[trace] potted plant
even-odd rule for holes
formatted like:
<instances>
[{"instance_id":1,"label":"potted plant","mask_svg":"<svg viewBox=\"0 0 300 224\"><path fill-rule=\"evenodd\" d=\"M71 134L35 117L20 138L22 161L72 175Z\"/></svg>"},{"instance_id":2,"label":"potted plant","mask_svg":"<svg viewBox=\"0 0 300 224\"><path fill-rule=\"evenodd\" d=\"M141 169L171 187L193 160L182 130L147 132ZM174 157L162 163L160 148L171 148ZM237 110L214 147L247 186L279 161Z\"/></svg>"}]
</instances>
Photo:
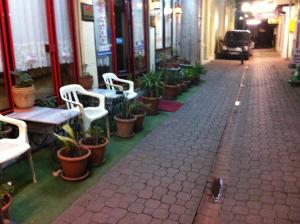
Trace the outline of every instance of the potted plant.
<instances>
[{"instance_id":1,"label":"potted plant","mask_svg":"<svg viewBox=\"0 0 300 224\"><path fill-rule=\"evenodd\" d=\"M16 107L21 108L29 108L33 106L35 101L35 90L32 77L27 73L20 71L13 71L11 72L16 78L16 82L15 86L12 87L13 96Z\"/></svg>"},{"instance_id":2,"label":"potted plant","mask_svg":"<svg viewBox=\"0 0 300 224\"><path fill-rule=\"evenodd\" d=\"M92 125L88 130L83 138L80 139L79 144L86 147L90 149L91 153L88 163L93 166L98 166L103 162L105 153L106 146L109 142L108 138L104 137L103 133L105 132L98 126L96 125Z\"/></svg>"},{"instance_id":3,"label":"potted plant","mask_svg":"<svg viewBox=\"0 0 300 224\"><path fill-rule=\"evenodd\" d=\"M169 100L175 100L177 97L178 90L177 81L177 73L178 73L180 69L164 69L163 72L164 87L163 94L163 98Z\"/></svg>"},{"instance_id":4,"label":"potted plant","mask_svg":"<svg viewBox=\"0 0 300 224\"><path fill-rule=\"evenodd\" d=\"M192 74L194 73L192 69L188 68L184 68L186 69L182 69L182 82L186 84L187 87L190 87L191 85L191 81L194 75Z\"/></svg>"},{"instance_id":5,"label":"potted plant","mask_svg":"<svg viewBox=\"0 0 300 224\"><path fill-rule=\"evenodd\" d=\"M7 138L12 131L12 127L8 125L6 125L6 123L2 121L0 121L0 139L3 138Z\"/></svg>"},{"instance_id":6,"label":"potted plant","mask_svg":"<svg viewBox=\"0 0 300 224\"><path fill-rule=\"evenodd\" d=\"M133 115L137 118L135 122L134 129L135 132L139 132L139 131L143 130L144 126L144 118L146 115L146 111L151 111L151 108L143 103L136 100L133 103L133 107L132 111Z\"/></svg>"},{"instance_id":7,"label":"potted plant","mask_svg":"<svg viewBox=\"0 0 300 224\"><path fill-rule=\"evenodd\" d=\"M82 74L83 75L79 76L79 80L78 80L80 85L84 87L86 89L92 89L93 83L93 77L88 71L87 73L87 69L88 65L87 64L83 64L82 67Z\"/></svg>"},{"instance_id":8,"label":"potted plant","mask_svg":"<svg viewBox=\"0 0 300 224\"><path fill-rule=\"evenodd\" d=\"M89 155L90 157L91 152L86 146L80 145L77 139L73 130L69 124L63 125L63 129L68 136L62 136L55 133L53 134L63 143L63 147L57 151L57 156L60 162L62 169L62 173L61 175L64 180L72 181L76 181L84 179L89 175L89 171L87 170L87 166Z\"/></svg>"},{"instance_id":9,"label":"potted plant","mask_svg":"<svg viewBox=\"0 0 300 224\"><path fill-rule=\"evenodd\" d=\"M126 138L131 137L134 135L133 128L134 130L134 125L137 118L134 116L132 112L133 108L133 101L127 99L125 95L125 98L120 107L121 108L120 113L114 116L114 120L116 121L116 126L117 130L116 132L117 136Z\"/></svg>"},{"instance_id":10,"label":"potted plant","mask_svg":"<svg viewBox=\"0 0 300 224\"><path fill-rule=\"evenodd\" d=\"M1 211L4 219L9 219L9 210L10 206L12 203L12 198L11 194L14 192L14 188L11 182L7 182L9 183L5 183L0 186L0 201Z\"/></svg>"},{"instance_id":11,"label":"potted plant","mask_svg":"<svg viewBox=\"0 0 300 224\"><path fill-rule=\"evenodd\" d=\"M204 66L198 63L194 63L196 64L191 67L191 68L193 76L192 77L191 81L193 85L198 85L200 80L200 76L206 74L207 70L203 67Z\"/></svg>"},{"instance_id":12,"label":"potted plant","mask_svg":"<svg viewBox=\"0 0 300 224\"><path fill-rule=\"evenodd\" d=\"M147 111L148 116L149 115L154 115L158 113L158 108L162 90L163 88L163 82L161 81L162 73L163 72L149 72L149 73L143 75L141 82L142 82L142 89L144 90L144 94L142 99L144 104L149 105L149 108L151 108L151 110Z\"/></svg>"}]
</instances>

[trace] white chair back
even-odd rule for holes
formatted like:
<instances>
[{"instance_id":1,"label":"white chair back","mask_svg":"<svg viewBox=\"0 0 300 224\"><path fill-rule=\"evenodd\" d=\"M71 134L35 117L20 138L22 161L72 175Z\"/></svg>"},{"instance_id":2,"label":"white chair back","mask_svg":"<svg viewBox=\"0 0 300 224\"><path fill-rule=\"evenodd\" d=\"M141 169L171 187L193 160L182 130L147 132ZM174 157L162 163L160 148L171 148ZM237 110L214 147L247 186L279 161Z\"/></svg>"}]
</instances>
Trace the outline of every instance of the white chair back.
<instances>
[{"instance_id":1,"label":"white chair back","mask_svg":"<svg viewBox=\"0 0 300 224\"><path fill-rule=\"evenodd\" d=\"M80 92L84 92L85 90L83 87L77 84L69 84L71 85L67 85L60 88L60 94L61 98L65 101L68 109L73 109L77 108L77 105L72 103L72 102L79 103L79 101L77 93Z\"/></svg>"},{"instance_id":2,"label":"white chair back","mask_svg":"<svg viewBox=\"0 0 300 224\"><path fill-rule=\"evenodd\" d=\"M112 85L114 80L116 80L119 78L113 73L106 73L102 75L103 78L106 85L106 88L110 90L115 90L115 87Z\"/></svg>"}]
</instances>

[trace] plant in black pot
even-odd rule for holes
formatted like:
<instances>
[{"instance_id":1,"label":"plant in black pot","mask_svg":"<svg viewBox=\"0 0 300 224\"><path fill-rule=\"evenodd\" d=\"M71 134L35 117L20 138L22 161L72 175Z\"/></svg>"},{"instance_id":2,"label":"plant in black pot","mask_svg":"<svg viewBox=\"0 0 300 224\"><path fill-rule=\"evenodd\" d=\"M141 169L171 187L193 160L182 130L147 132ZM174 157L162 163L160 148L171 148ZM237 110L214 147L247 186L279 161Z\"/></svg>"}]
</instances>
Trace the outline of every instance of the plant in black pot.
<instances>
[{"instance_id":1,"label":"plant in black pot","mask_svg":"<svg viewBox=\"0 0 300 224\"><path fill-rule=\"evenodd\" d=\"M6 124L5 122L1 121L0 122L0 140L1 138L5 138L9 137L10 133L12 133L12 127Z\"/></svg>"},{"instance_id":2,"label":"plant in black pot","mask_svg":"<svg viewBox=\"0 0 300 224\"><path fill-rule=\"evenodd\" d=\"M106 148L106 145L109 143L109 139L104 136L104 132L102 128L100 126L96 125L92 125L85 134L85 136L84 137L80 139L79 144L84 146L90 149L91 153L90 157L89 158L89 164L93 166L98 166L103 162Z\"/></svg>"},{"instance_id":3,"label":"plant in black pot","mask_svg":"<svg viewBox=\"0 0 300 224\"><path fill-rule=\"evenodd\" d=\"M142 86L142 88L144 92L143 98L142 99L144 104L148 105L152 109L146 113L149 115L153 115L158 114L158 108L164 83L162 81L162 73L161 71L159 72L151 72L144 74L144 75L141 80Z\"/></svg>"},{"instance_id":4,"label":"plant in black pot","mask_svg":"<svg viewBox=\"0 0 300 224\"><path fill-rule=\"evenodd\" d=\"M11 196L14 191L14 187L11 182L7 182L9 183L5 183L0 186L0 200L1 212L3 216L4 219L9 219L9 209L12 203L12 196Z\"/></svg>"},{"instance_id":5,"label":"plant in black pot","mask_svg":"<svg viewBox=\"0 0 300 224\"><path fill-rule=\"evenodd\" d=\"M33 106L35 101L35 89L33 84L33 80L31 76L28 73L20 71L12 71L11 74L13 74L16 78L16 83L12 88L13 96L16 107L21 108L29 108Z\"/></svg>"},{"instance_id":6,"label":"plant in black pot","mask_svg":"<svg viewBox=\"0 0 300 224\"><path fill-rule=\"evenodd\" d=\"M86 146L80 145L74 132L70 125L67 124L62 127L67 136L59 135L55 133L54 134L63 145L64 146L57 151L57 156L60 162L62 169L62 173L61 175L64 180L72 181L76 181L84 179L89 175L89 171L87 169L88 159L91 153L91 152Z\"/></svg>"},{"instance_id":7,"label":"plant in black pot","mask_svg":"<svg viewBox=\"0 0 300 224\"><path fill-rule=\"evenodd\" d=\"M133 106L134 102L132 100L128 100L125 96L125 98L121 105L120 106L120 112L116 115L114 117L116 124L117 131L116 132L117 136L126 138L131 137L134 135L133 129L134 131L134 125L137 118L133 115L132 110L133 112Z\"/></svg>"}]
</instances>

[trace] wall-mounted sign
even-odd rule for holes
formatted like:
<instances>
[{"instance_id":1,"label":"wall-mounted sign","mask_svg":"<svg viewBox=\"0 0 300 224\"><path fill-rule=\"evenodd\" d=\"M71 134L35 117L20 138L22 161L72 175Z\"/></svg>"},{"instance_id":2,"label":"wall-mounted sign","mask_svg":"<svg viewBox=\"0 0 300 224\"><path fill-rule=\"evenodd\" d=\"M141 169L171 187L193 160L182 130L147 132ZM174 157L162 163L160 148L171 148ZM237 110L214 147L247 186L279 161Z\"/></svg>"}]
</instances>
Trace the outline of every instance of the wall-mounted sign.
<instances>
[{"instance_id":1,"label":"wall-mounted sign","mask_svg":"<svg viewBox=\"0 0 300 224\"><path fill-rule=\"evenodd\" d=\"M291 33L295 31L295 19L292 18L289 23L289 32L291 32Z\"/></svg>"},{"instance_id":2,"label":"wall-mounted sign","mask_svg":"<svg viewBox=\"0 0 300 224\"><path fill-rule=\"evenodd\" d=\"M82 3L81 4L81 12L82 20L85 21L89 21L93 22L94 20L93 10L93 6L88 4Z\"/></svg>"},{"instance_id":3,"label":"wall-mounted sign","mask_svg":"<svg viewBox=\"0 0 300 224\"><path fill-rule=\"evenodd\" d=\"M279 24L279 18L278 17L274 17L272 18L268 18L268 24L275 24L273 25L278 24Z\"/></svg>"},{"instance_id":4,"label":"wall-mounted sign","mask_svg":"<svg viewBox=\"0 0 300 224\"><path fill-rule=\"evenodd\" d=\"M300 64L300 49L299 48L295 48L293 52L293 59L292 57L293 64Z\"/></svg>"}]
</instances>

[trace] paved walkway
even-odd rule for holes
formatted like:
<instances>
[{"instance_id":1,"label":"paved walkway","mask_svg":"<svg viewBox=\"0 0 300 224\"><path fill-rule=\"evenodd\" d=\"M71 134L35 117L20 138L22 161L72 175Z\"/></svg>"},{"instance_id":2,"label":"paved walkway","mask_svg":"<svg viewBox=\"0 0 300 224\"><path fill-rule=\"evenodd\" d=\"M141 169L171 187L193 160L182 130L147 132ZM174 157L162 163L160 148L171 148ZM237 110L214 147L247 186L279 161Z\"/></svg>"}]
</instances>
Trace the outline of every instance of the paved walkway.
<instances>
[{"instance_id":1,"label":"paved walkway","mask_svg":"<svg viewBox=\"0 0 300 224\"><path fill-rule=\"evenodd\" d=\"M191 97L180 110L173 114L159 127L150 134L142 141L92 188L87 192L58 218L56 223L125 223L130 224L163 223L192 223L204 190L226 122L230 114L239 85L243 68L237 61L215 61L208 66L209 73L205 76L206 81L196 94Z\"/></svg>"},{"instance_id":2,"label":"paved walkway","mask_svg":"<svg viewBox=\"0 0 300 224\"><path fill-rule=\"evenodd\" d=\"M224 178L226 186L224 203L214 204L209 199L210 190L206 189L206 194L198 211L198 216L195 223L199 224L210 223L226 223L230 224L239 223L275 223L279 224L292 223L300 223L300 116L300 96L296 89L291 88L287 82L291 70L287 69L288 62L278 57L275 52L265 52L261 50L256 52L254 59L250 62L237 99L241 102L232 115L223 136L211 176Z\"/></svg>"},{"instance_id":3,"label":"paved walkway","mask_svg":"<svg viewBox=\"0 0 300 224\"><path fill-rule=\"evenodd\" d=\"M249 70L242 80L245 66L240 66L238 61L214 61L208 65L209 72L205 78L206 82L185 104L179 111L171 115L162 125L152 132L90 189L57 219L55 223L118 223L132 224L163 223L167 224L178 223L186 224L219 222L224 223L257 223L278 221L280 223L299 221L300 158L299 133L300 96L285 83L287 75L282 72L286 65L277 57L270 57L268 53L263 57L258 57L249 63ZM224 177L227 185L224 202L210 208L209 197L203 197L204 189L208 186L207 181L214 177ZM241 106L235 109L234 105L237 99L241 101Z\"/></svg>"}]
</instances>

